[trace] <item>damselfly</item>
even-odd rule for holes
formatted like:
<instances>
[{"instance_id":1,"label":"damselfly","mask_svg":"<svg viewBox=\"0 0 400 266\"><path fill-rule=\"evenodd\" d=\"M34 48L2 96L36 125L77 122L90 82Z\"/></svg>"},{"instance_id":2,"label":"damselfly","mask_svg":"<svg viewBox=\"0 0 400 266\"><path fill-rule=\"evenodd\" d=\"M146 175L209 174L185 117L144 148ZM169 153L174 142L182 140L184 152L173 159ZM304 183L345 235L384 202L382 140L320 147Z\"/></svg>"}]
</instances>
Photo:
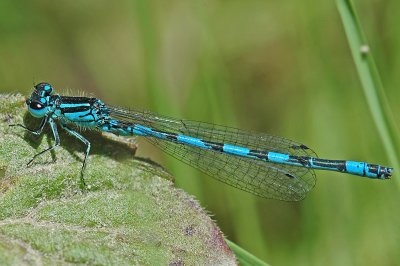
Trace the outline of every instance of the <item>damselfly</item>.
<instances>
[{"instance_id":1,"label":"damselfly","mask_svg":"<svg viewBox=\"0 0 400 266\"><path fill-rule=\"evenodd\" d=\"M284 138L201 122L176 119L148 112L130 111L117 107L107 105L97 98L61 96L55 93L52 86L46 82L35 85L32 95L26 101L29 111L34 117L43 118L39 127L34 130L18 124L33 134L40 135L47 122L50 126L55 140L55 144L37 154L29 161L28 165L32 163L38 156L60 145L56 121L61 127L86 145L86 150L81 171L81 178L84 183L84 172L91 145L89 141L71 127L73 125L80 127L99 130L125 136L142 136L169 154L215 178L220 181L240 189L261 197L290 201L302 200L315 184L315 174L313 169L317 169L335 171L377 179L389 179L394 169L374 164L344 160L329 160L317 158L316 154L305 145Z\"/></svg>"}]
</instances>

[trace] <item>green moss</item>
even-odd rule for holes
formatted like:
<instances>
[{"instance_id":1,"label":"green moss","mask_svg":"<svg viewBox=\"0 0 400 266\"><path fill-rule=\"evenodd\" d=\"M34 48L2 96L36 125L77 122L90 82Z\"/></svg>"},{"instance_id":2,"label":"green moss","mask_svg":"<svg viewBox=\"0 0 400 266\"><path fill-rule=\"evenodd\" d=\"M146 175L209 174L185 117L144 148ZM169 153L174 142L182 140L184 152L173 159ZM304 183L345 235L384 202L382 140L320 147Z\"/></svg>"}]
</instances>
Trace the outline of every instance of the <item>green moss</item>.
<instances>
[{"instance_id":1,"label":"green moss","mask_svg":"<svg viewBox=\"0 0 400 266\"><path fill-rule=\"evenodd\" d=\"M50 132L45 132L43 137L32 137L21 128L7 126L12 123L31 122L29 116L23 117L26 112L24 108L23 97L19 95L1 95L0 100L0 197L0 260L8 264L20 264L22 256L30 264L66 264L73 263L106 265L111 264L125 265L130 264L152 265L157 264L235 264L235 258L223 239L221 232L201 208L196 201L180 190L174 188L171 180L163 178L154 173L160 172L157 167L134 158L134 147L123 139L110 138L99 133L84 132L91 142L93 147L86 173L87 190L81 190L79 176L83 153L83 146L73 138L65 134L61 134L62 146L53 153L48 153L37 159L32 166L26 168L26 164L32 156L53 142Z\"/></svg>"}]
</instances>

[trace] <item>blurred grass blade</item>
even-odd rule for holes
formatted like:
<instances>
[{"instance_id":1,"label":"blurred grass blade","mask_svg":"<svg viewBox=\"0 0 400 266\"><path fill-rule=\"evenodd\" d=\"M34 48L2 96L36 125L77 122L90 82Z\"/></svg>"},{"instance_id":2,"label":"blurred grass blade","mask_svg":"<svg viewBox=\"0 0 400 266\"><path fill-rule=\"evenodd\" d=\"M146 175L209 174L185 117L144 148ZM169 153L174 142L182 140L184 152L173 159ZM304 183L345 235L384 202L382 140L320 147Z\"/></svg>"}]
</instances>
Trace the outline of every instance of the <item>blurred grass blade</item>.
<instances>
[{"instance_id":1,"label":"blurred grass blade","mask_svg":"<svg viewBox=\"0 0 400 266\"><path fill-rule=\"evenodd\" d=\"M240 265L244 266L248 265L255 266L268 266L268 264L264 262L250 253L231 241L225 238L226 242L235 254L238 261Z\"/></svg>"},{"instance_id":2,"label":"blurred grass blade","mask_svg":"<svg viewBox=\"0 0 400 266\"><path fill-rule=\"evenodd\" d=\"M134 7L135 13L138 19L139 30L143 41L143 55L145 64L143 65L145 76L145 86L150 109L156 112L173 116L180 117L178 109L171 99L170 93L165 82L162 82L162 78L159 71L160 65L159 57L160 57L159 35L161 35L154 13L154 6L151 2L144 0L134 1ZM192 178L188 179L181 178L176 180L176 184L192 194L194 194L199 201L204 202L203 187L201 180ZM178 176L181 175L177 172L187 175L191 169L183 168L178 161L168 156L165 159L170 170Z\"/></svg>"},{"instance_id":3,"label":"blurred grass blade","mask_svg":"<svg viewBox=\"0 0 400 266\"><path fill-rule=\"evenodd\" d=\"M374 61L359 23L357 15L351 0L336 0L337 5L344 27L348 40L353 57L362 85L365 96L373 118L391 165L395 170L399 170L399 156L398 152L400 147L398 138L399 134L394 122L384 90ZM397 184L400 185L400 179L396 178Z\"/></svg>"}]
</instances>

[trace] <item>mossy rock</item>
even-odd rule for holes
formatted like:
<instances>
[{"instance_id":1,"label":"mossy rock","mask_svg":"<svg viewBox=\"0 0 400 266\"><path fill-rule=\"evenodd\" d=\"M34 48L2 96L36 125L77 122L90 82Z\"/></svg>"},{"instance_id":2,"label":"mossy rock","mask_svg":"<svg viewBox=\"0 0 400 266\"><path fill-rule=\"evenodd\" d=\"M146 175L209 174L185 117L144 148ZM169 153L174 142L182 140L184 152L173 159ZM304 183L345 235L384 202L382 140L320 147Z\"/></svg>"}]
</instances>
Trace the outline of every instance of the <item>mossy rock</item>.
<instances>
[{"instance_id":1,"label":"mossy rock","mask_svg":"<svg viewBox=\"0 0 400 266\"><path fill-rule=\"evenodd\" d=\"M27 113L23 95L0 95L0 261L2 265L22 265L85 264L108 265L236 265L236 259L226 243L220 230L200 206L197 201L183 191L174 187L171 178L159 167L148 161L134 157L135 145L125 138L114 137L91 131L82 133L92 142L92 149L85 176L88 189L83 189L79 178L84 148L83 144L60 130L61 146L54 151L37 158L29 168L25 165L37 153L54 143L52 133L47 129L40 137L33 136L19 127L9 127L9 124L25 123L35 127L39 122Z\"/></svg>"}]
</instances>

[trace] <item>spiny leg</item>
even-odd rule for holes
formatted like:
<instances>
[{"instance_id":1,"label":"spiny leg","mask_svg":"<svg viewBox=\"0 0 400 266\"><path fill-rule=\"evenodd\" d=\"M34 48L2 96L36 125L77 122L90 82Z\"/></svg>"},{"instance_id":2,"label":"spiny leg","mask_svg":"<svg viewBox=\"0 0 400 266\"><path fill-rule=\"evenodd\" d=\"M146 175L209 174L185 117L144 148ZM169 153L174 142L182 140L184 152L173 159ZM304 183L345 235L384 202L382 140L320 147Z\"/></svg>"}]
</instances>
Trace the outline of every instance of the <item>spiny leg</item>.
<instances>
[{"instance_id":1,"label":"spiny leg","mask_svg":"<svg viewBox=\"0 0 400 266\"><path fill-rule=\"evenodd\" d=\"M56 124L52 118L46 118L43 120L48 120L49 123L52 130L55 141L55 144L33 156L33 157L27 164L27 166L31 165L34 160L39 156L48 151L50 151L59 146L60 145L60 141L59 136L57 129L57 125ZM41 132L42 129L37 130Z\"/></svg>"},{"instance_id":2,"label":"spiny leg","mask_svg":"<svg viewBox=\"0 0 400 266\"><path fill-rule=\"evenodd\" d=\"M27 131L35 135L40 135L42 132L46 123L49 121L49 117L47 116L43 118L38 128L36 129L31 129L22 124L10 124L9 126L13 127L18 126L23 128Z\"/></svg>"},{"instance_id":3,"label":"spiny leg","mask_svg":"<svg viewBox=\"0 0 400 266\"><path fill-rule=\"evenodd\" d=\"M74 136L84 143L86 146L86 150L84 159L83 164L81 170L81 180L82 184L86 187L86 184L84 178L84 171L86 167L86 162L90 151L91 145L89 141L77 132L69 128L64 124L61 124L62 128L64 129L70 134Z\"/></svg>"}]
</instances>

